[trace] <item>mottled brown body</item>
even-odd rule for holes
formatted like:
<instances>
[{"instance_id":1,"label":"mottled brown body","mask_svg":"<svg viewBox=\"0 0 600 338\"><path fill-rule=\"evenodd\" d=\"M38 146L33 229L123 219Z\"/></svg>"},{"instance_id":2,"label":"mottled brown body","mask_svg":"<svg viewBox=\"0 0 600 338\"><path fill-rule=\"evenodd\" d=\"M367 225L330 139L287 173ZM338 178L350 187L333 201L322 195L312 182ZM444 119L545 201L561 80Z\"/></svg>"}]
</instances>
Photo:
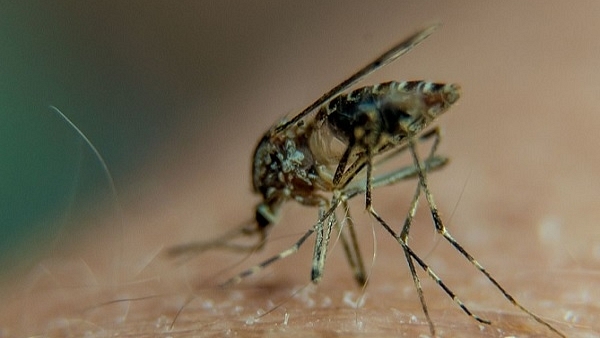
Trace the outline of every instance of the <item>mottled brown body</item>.
<instances>
[{"instance_id":1,"label":"mottled brown body","mask_svg":"<svg viewBox=\"0 0 600 338\"><path fill-rule=\"evenodd\" d=\"M389 82L360 88L346 94L340 94L321 107L313 119L301 120L280 133L273 133L277 126L268 131L259 142L253 157L253 189L262 195L263 201L257 208L257 221L264 226L276 222L280 207L286 201L291 199L308 206L324 205L330 198L320 193L342 189L358 176L358 171L346 172L346 163L357 163L368 151L372 157L406 143L407 138L417 135L459 99L460 87L455 84L444 84L421 81L404 82Z\"/></svg>"}]
</instances>

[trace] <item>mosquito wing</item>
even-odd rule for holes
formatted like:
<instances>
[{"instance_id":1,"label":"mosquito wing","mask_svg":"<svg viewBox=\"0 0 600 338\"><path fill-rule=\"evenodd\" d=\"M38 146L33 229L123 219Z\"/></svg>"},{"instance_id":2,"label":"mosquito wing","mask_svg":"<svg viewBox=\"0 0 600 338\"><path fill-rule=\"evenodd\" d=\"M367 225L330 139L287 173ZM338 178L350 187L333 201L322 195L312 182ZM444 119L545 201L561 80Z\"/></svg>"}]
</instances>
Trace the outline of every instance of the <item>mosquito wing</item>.
<instances>
[{"instance_id":1,"label":"mosquito wing","mask_svg":"<svg viewBox=\"0 0 600 338\"><path fill-rule=\"evenodd\" d=\"M378 69L387 65L408 52L434 32L440 25L435 24L419 31L401 42L385 52L373 61L362 68L354 74L324 94L292 119L282 124L271 130L271 134L276 134L286 129L300 120L336 95L346 90L362 79Z\"/></svg>"}]
</instances>

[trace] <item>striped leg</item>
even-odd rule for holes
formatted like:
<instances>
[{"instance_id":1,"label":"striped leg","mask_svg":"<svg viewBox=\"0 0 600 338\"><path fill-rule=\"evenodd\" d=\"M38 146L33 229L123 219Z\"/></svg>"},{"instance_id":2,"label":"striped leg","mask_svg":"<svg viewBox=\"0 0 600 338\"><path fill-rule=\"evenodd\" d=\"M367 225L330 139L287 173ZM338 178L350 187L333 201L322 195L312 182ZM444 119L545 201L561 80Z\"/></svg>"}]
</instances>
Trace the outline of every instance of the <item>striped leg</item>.
<instances>
[{"instance_id":1,"label":"striped leg","mask_svg":"<svg viewBox=\"0 0 600 338\"><path fill-rule=\"evenodd\" d=\"M316 238L314 247L311 274L311 278L312 282L317 283L321 280L323 274L325 261L332 230L334 223L337 223L335 212L331 213L330 217L324 218L324 210L323 206L320 206L319 211L319 218L322 222L317 223L316 228Z\"/></svg>"},{"instance_id":2,"label":"striped leg","mask_svg":"<svg viewBox=\"0 0 600 338\"><path fill-rule=\"evenodd\" d=\"M566 335L561 332L540 317L529 310L516 301L514 297L507 292L474 257L470 254L452 237L443 224L443 222L435 203L432 195L428 187L425 170L416 152L415 145L413 140L409 140L411 154L416 167L418 171L419 181L426 197L436 230L440 234L457 250L478 270L495 286L508 301L542 325L559 336L566 338Z\"/></svg>"},{"instance_id":3,"label":"striped leg","mask_svg":"<svg viewBox=\"0 0 600 338\"><path fill-rule=\"evenodd\" d=\"M220 285L222 287L229 287L242 281L242 280L259 272L275 262L285 258L297 252L306 240L308 238L316 231L322 231L323 225L324 223L328 222L332 215L339 206L342 201L338 199L334 199L331 204L330 208L324 213L315 226L310 229L295 243L291 247L268 259L248 269L229 279ZM313 267L315 264L316 257L313 257ZM317 284L318 280L311 279ZM323 266L322 265L320 273L321 275ZM326 251L326 248L322 248L323 251ZM312 275L316 274L313 270ZM323 244L327 244L323 240Z\"/></svg>"},{"instance_id":4,"label":"striped leg","mask_svg":"<svg viewBox=\"0 0 600 338\"><path fill-rule=\"evenodd\" d=\"M472 313L468 308L456 295L430 267L404 242L403 242L401 238L379 215L375 210L371 209L370 212L373 217L383 226L385 230L389 232L393 237L397 239L398 243L402 246L404 251L408 254L410 258L414 259L417 263L444 291L464 312L479 322L485 324L492 324L489 320L484 319Z\"/></svg>"},{"instance_id":5,"label":"striped leg","mask_svg":"<svg viewBox=\"0 0 600 338\"><path fill-rule=\"evenodd\" d=\"M237 284L244 279L261 271L271 264L281 259L283 259L297 252L306 239L312 235L315 230L314 229L310 229L291 247L272 257L248 269L229 279L220 285L222 287L228 287L232 285Z\"/></svg>"},{"instance_id":6,"label":"striped leg","mask_svg":"<svg viewBox=\"0 0 600 338\"><path fill-rule=\"evenodd\" d=\"M409 212L405 220L405 222L399 237L395 236L400 242L404 243L403 248L408 266L422 307L422 309L428 323L432 338L436 336L434 324L430 317L426 302L419 278L416 272L413 259L412 258L408 249L407 251L410 228L416 212L420 195L420 185L418 184L410 206Z\"/></svg>"}]
</instances>

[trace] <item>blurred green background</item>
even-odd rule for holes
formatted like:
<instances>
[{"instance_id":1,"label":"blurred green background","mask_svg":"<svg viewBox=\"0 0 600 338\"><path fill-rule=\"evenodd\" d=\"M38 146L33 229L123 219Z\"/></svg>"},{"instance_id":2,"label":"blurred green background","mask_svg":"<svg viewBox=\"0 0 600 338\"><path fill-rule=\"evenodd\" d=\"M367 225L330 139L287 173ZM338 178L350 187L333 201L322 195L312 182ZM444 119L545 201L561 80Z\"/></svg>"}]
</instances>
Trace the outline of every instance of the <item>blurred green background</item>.
<instances>
[{"instance_id":1,"label":"blurred green background","mask_svg":"<svg viewBox=\"0 0 600 338\"><path fill-rule=\"evenodd\" d=\"M157 10L140 3L116 3L26 1L2 2L0 15L0 271L7 272L17 267L25 268L35 261L35 249L42 249L61 233L79 231L77 227L65 228L72 211L93 212L114 199L100 164L72 129L49 109L49 105L55 105L82 130L104 156L118 187L126 186L136 169L171 132L176 123L171 113L181 108L178 102L186 102L185 98L175 96L176 89L169 90L170 84L160 85L152 64L142 64L133 52L142 53L141 48L169 38L169 31L153 29L157 24L149 14ZM137 45L136 28L151 35ZM161 55L151 55L157 64L170 61L161 59ZM132 16L140 20L129 21Z\"/></svg>"}]
</instances>

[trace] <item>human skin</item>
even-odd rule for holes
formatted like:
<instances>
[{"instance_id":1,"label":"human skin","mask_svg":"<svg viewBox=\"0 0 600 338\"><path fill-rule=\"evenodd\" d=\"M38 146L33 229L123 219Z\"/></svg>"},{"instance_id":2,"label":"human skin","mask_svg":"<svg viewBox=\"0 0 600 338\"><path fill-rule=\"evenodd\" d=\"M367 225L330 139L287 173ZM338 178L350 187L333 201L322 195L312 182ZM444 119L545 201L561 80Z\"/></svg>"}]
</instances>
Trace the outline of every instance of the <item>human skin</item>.
<instances>
[{"instance_id":1,"label":"human skin","mask_svg":"<svg viewBox=\"0 0 600 338\"><path fill-rule=\"evenodd\" d=\"M321 284L310 287L311 239L296 256L280 261L230 289L219 289L216 284L291 245L315 222L317 211L289 203L263 251L246 256L216 250L178 265L161 254L164 248L183 242L213 238L251 218L260 199L249 191L251 152L260 135L282 115L300 109L383 50L433 18L444 22L443 28L405 57L363 82L424 78L461 83L464 96L438 123L445 132L440 153L451 158L449 166L430 175L430 186L450 232L474 255L517 300L569 336L591 336L598 331L598 278L600 234L597 226L600 159L598 155L598 49L593 8L555 8L545 10L516 6L491 13L468 14L471 9L424 18L414 18L398 27L391 22L366 35L389 32L364 50L359 43L337 53L326 39L311 47L313 58L282 80L283 70L296 65L272 65L273 75L262 69L250 73L261 79L246 84L233 77L226 88L211 94L220 97L219 112L234 112L194 128L182 117L181 138L195 140L185 147L178 143L157 150L176 160L166 167L159 161L148 163L145 175L120 194L123 213L84 221L105 225L78 237L5 289L16 290L6 302L0 317L7 335L81 336L84 332L97 335L182 336L219 334L312 336L365 335L410 337L429 333L400 248L362 209L361 197L353 205L352 214L357 220L366 266L374 266L367 289L355 285L339 244L332 245ZM483 328L463 313L426 275L419 271L432 318L441 337L551 336L549 331L512 306L442 239L437 240L423 200L410 242L469 307L494 323ZM375 194L374 206L399 229L416 183L412 180ZM520 18L512 14L540 11L539 16ZM364 304L352 305L359 295L365 295ZM324 31L337 22L323 23ZM307 73L320 77L313 83ZM200 103L191 113L205 109ZM290 85L290 90L272 92Z\"/></svg>"}]
</instances>

